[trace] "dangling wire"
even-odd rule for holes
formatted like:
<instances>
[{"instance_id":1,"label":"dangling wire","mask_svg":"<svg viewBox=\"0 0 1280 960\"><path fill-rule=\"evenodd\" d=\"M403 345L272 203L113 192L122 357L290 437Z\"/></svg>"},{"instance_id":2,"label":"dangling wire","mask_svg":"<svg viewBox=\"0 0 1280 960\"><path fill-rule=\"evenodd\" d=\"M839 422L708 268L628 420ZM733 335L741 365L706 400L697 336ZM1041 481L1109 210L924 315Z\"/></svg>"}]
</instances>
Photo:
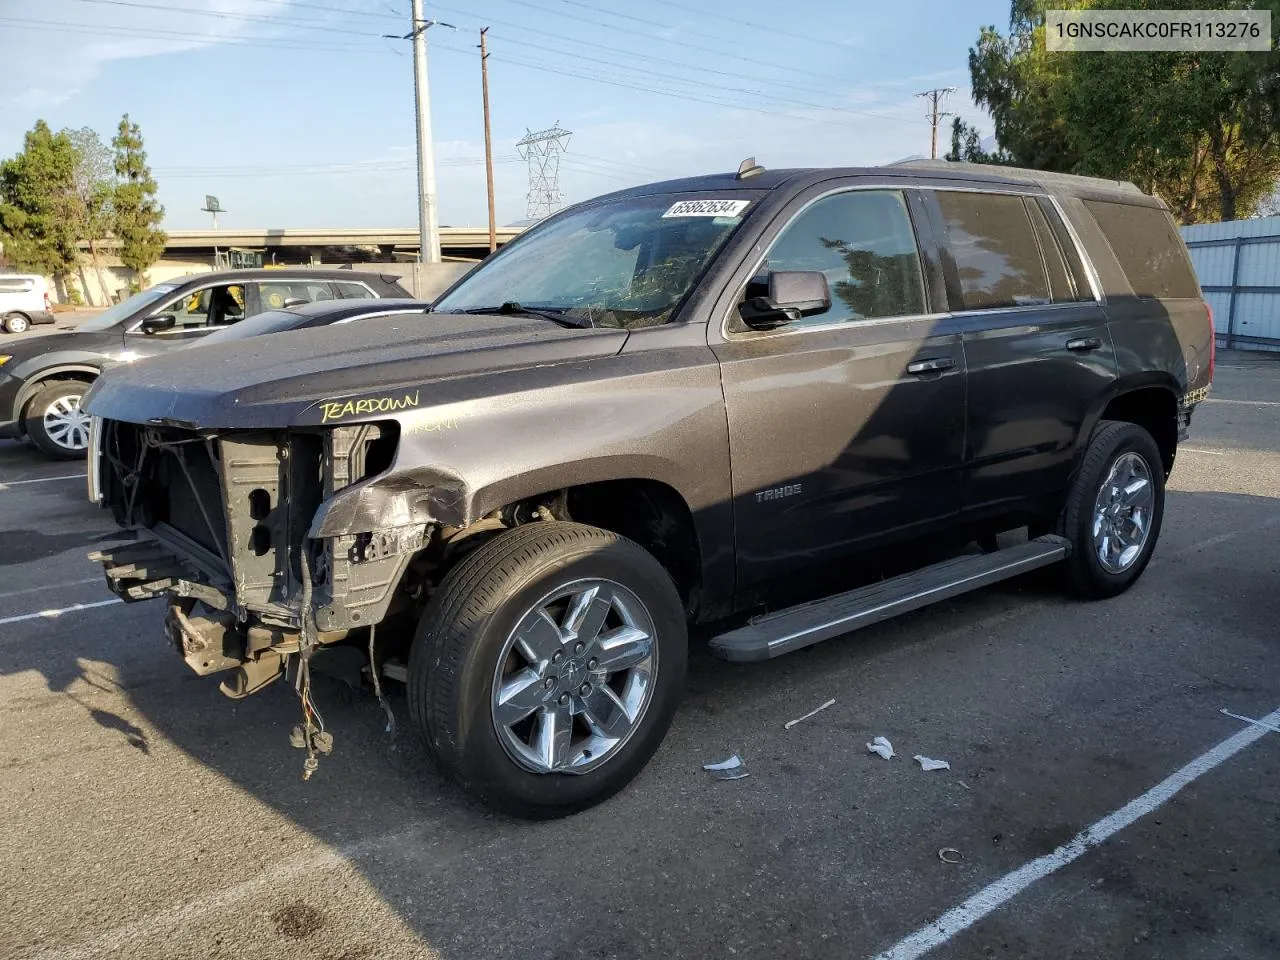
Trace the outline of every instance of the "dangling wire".
<instances>
[{"instance_id":1,"label":"dangling wire","mask_svg":"<svg viewBox=\"0 0 1280 960\"><path fill-rule=\"evenodd\" d=\"M299 667L297 690L302 704L304 720L301 738L307 752L303 767L303 779L308 780L318 767L316 752L317 744L326 754L331 748L331 741L327 741L322 717L316 708L311 696L310 656L315 645L314 621L311 613L312 583L307 547L305 539L300 550L301 595L299 657Z\"/></svg>"},{"instance_id":2,"label":"dangling wire","mask_svg":"<svg viewBox=\"0 0 1280 960\"><path fill-rule=\"evenodd\" d=\"M384 731L394 737L395 731L395 718L392 710L382 691L380 680L380 666L377 660L375 652L376 626L371 624L369 634L369 645L368 649L371 674L375 694L387 718L387 725Z\"/></svg>"}]
</instances>

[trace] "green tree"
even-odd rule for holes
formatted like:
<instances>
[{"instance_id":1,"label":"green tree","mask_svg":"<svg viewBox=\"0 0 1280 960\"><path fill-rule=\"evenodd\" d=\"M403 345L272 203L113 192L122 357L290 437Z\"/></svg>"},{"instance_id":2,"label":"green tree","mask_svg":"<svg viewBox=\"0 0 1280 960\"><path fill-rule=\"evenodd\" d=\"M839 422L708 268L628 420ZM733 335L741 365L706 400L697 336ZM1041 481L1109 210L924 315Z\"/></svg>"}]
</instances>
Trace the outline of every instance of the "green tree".
<instances>
[{"instance_id":1,"label":"green tree","mask_svg":"<svg viewBox=\"0 0 1280 960\"><path fill-rule=\"evenodd\" d=\"M1130 179L1164 199L1183 223L1228 220L1250 215L1273 189L1280 175L1280 51L1263 52L1157 52L1138 54L1089 53L1069 55L1070 67L1062 101L1064 117L1082 171L1101 176ZM1133 1L1097 0L1097 8L1126 9ZM1161 0L1162 7L1193 8L1200 5L1189 0ZM1271 3L1273 31L1280 26L1280 3Z\"/></svg>"},{"instance_id":2,"label":"green tree","mask_svg":"<svg viewBox=\"0 0 1280 960\"><path fill-rule=\"evenodd\" d=\"M168 237L159 228L164 210L155 200L157 185L150 172L139 126L131 121L126 112L111 143L115 151L114 168L119 181L112 195L114 233L121 243L120 260L136 273L138 285L142 285L146 270L159 259Z\"/></svg>"},{"instance_id":3,"label":"green tree","mask_svg":"<svg viewBox=\"0 0 1280 960\"><path fill-rule=\"evenodd\" d=\"M1143 53L1046 53L1044 39L1044 10L1053 7L1193 9L1208 6L1200 0L1094 0L1072 3L1055 0L1012 0L1009 34L1003 37L994 27L983 28L969 58L974 99L991 111L999 143L1017 165L1133 181L1166 201L1181 222L1247 217L1265 199L1280 177L1280 50L1252 53L1159 52ZM1271 8L1273 32L1280 27L1280 0L1236 0L1212 7Z\"/></svg>"},{"instance_id":4,"label":"green tree","mask_svg":"<svg viewBox=\"0 0 1280 960\"><path fill-rule=\"evenodd\" d=\"M77 199L76 222L77 238L87 243L90 253L90 260L95 272L104 303L109 302L110 294L103 272L100 254L100 243L113 233L114 197L116 178L112 151L92 128L84 127L78 130L64 130L76 150L75 189Z\"/></svg>"},{"instance_id":5,"label":"green tree","mask_svg":"<svg viewBox=\"0 0 1280 960\"><path fill-rule=\"evenodd\" d=\"M997 143L1015 165L1069 173L1078 167L1078 159L1069 142L1061 105L1068 55L1045 52L1043 23L1046 9L1081 6L1061 0L1011 0L1009 36L1001 35L993 25L981 29L977 45L968 52L973 102L985 107L993 118Z\"/></svg>"},{"instance_id":6,"label":"green tree","mask_svg":"<svg viewBox=\"0 0 1280 960\"><path fill-rule=\"evenodd\" d=\"M980 135L977 129L957 117L952 122L950 151L945 155L945 160L1000 165L1006 165L1012 162L1007 153L999 149L990 153L981 148Z\"/></svg>"},{"instance_id":7,"label":"green tree","mask_svg":"<svg viewBox=\"0 0 1280 960\"><path fill-rule=\"evenodd\" d=\"M25 134L23 151L0 164L0 234L9 264L23 271L62 276L75 267L78 259L75 225L77 204L74 179L76 162L75 148L65 132L54 134L45 121L40 120Z\"/></svg>"}]
</instances>

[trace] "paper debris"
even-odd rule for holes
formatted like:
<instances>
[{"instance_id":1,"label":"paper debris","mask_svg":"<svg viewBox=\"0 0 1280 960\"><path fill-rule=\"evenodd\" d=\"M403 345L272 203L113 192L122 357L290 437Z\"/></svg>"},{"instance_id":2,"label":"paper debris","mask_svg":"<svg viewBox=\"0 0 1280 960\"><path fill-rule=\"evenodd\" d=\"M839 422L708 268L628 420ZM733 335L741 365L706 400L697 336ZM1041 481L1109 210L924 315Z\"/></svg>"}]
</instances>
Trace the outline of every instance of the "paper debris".
<instances>
[{"instance_id":1,"label":"paper debris","mask_svg":"<svg viewBox=\"0 0 1280 960\"><path fill-rule=\"evenodd\" d=\"M784 729L790 729L797 724L812 717L835 704L835 698L828 700L817 708L802 716L784 723Z\"/></svg>"},{"instance_id":2,"label":"paper debris","mask_svg":"<svg viewBox=\"0 0 1280 960\"><path fill-rule=\"evenodd\" d=\"M868 751L876 754L887 760L892 759L895 754L892 745L888 739L882 736L876 736L873 741L866 744Z\"/></svg>"},{"instance_id":3,"label":"paper debris","mask_svg":"<svg viewBox=\"0 0 1280 960\"><path fill-rule=\"evenodd\" d=\"M920 765L923 771L946 770L950 769L949 761L933 759L919 754L913 757Z\"/></svg>"},{"instance_id":4,"label":"paper debris","mask_svg":"<svg viewBox=\"0 0 1280 960\"><path fill-rule=\"evenodd\" d=\"M732 780L741 779L749 776L741 757L736 754L725 760L703 765L704 770L710 772L713 778L721 780Z\"/></svg>"},{"instance_id":5,"label":"paper debris","mask_svg":"<svg viewBox=\"0 0 1280 960\"><path fill-rule=\"evenodd\" d=\"M963 854L954 848L945 847L938 850L938 857L942 862L950 864L960 863L963 859Z\"/></svg>"}]
</instances>

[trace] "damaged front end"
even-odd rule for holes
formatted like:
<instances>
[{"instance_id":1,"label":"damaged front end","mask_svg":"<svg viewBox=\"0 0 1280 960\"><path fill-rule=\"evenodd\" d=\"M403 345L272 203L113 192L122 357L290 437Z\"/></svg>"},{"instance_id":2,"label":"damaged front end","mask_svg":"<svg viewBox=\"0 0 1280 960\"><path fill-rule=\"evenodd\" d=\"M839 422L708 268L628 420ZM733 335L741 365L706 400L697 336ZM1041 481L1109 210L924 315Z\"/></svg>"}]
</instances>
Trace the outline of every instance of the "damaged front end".
<instances>
[{"instance_id":1,"label":"damaged front end","mask_svg":"<svg viewBox=\"0 0 1280 960\"><path fill-rule=\"evenodd\" d=\"M233 671L220 687L228 696L242 697L262 689L297 664L299 692L308 708L306 666L316 648L366 640L369 629L399 610L411 608L421 598L401 589L407 568L431 542L438 525L427 516L405 522L395 516L363 529L357 524L335 532L333 522L320 534L321 507L350 499L368 509L356 486L387 470L395 456L398 423L366 423L284 431L202 431L178 425L143 425L96 419L90 461L90 495L112 511L118 524L137 532L137 541L98 552L110 589L127 602L167 597L166 634L190 667L200 675Z\"/></svg>"}]
</instances>

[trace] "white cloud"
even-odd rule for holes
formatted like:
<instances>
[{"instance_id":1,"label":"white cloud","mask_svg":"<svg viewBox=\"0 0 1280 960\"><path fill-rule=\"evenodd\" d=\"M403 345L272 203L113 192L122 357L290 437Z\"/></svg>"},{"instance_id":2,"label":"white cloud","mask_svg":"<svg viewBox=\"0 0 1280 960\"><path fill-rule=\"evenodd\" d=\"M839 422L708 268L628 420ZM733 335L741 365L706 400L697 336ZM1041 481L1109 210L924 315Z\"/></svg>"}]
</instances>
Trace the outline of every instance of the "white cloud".
<instances>
[{"instance_id":1,"label":"white cloud","mask_svg":"<svg viewBox=\"0 0 1280 960\"><path fill-rule=\"evenodd\" d=\"M281 8L277 0L194 0L178 12L69 0L45 0L39 4L24 0L0 0L0 18L4 18L5 52L0 58L0 104L32 112L48 109L69 99L98 76L104 65L114 61L143 58L205 47L242 36L248 26L257 34L275 29L272 25L235 19L236 14L268 15ZM206 11L220 16L191 15L190 10ZM146 0L158 7L164 0Z\"/></svg>"}]
</instances>

